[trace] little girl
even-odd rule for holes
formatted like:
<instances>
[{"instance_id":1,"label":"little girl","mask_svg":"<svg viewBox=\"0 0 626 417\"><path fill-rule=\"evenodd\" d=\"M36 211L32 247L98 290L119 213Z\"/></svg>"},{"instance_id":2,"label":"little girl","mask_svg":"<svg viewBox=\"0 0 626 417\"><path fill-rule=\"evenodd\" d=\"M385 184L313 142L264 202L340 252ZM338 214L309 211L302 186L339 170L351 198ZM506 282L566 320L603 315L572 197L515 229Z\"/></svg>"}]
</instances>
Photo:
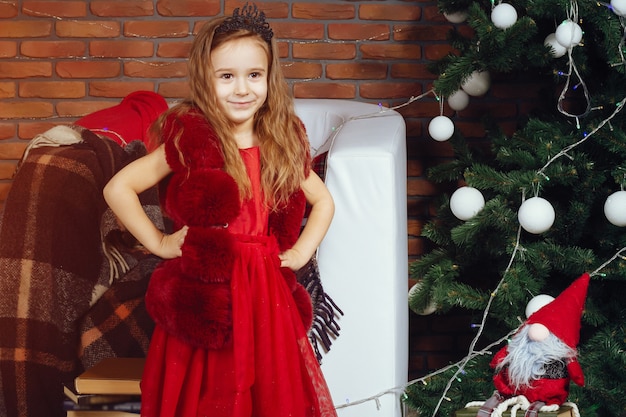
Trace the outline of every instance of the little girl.
<instances>
[{"instance_id":1,"label":"little girl","mask_svg":"<svg viewBox=\"0 0 626 417\"><path fill-rule=\"evenodd\" d=\"M307 336L312 314L309 296L296 281L294 272L306 264L325 235L334 213L334 203L322 180L312 171L305 130L294 112L293 103L279 65L276 42L263 13L248 4L228 18L219 18L204 25L192 45L189 61L191 97L166 112L154 127L160 144L152 152L121 170L104 188L105 199L127 229L151 252L165 259L153 273L146 296L146 305L156 324L142 380L142 416L275 417L336 417L331 398ZM172 219L175 232L167 235L158 230L143 212L137 195L158 183L164 187L163 208ZM306 201L312 206L306 226L300 231Z\"/></svg>"}]
</instances>

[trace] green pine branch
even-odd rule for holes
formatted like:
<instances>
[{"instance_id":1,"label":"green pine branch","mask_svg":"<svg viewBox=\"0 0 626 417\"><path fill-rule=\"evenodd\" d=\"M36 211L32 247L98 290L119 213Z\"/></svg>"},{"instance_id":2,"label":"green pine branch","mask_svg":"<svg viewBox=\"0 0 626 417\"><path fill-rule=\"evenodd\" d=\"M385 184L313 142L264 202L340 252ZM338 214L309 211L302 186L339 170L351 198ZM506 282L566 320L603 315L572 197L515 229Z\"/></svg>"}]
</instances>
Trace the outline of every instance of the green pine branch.
<instances>
[{"instance_id":1,"label":"green pine branch","mask_svg":"<svg viewBox=\"0 0 626 417\"><path fill-rule=\"evenodd\" d=\"M496 121L485 118L486 139L491 143L490 154L482 154L457 132L450 140L456 157L428 170L429 180L444 184L465 183L482 191L486 205L477 215L465 222L455 218L450 209L450 195L444 194L438 200L437 216L424 226L422 236L432 242L435 249L410 265L410 275L421 283L418 291L411 291L409 303L413 311L423 311L434 304L439 314L455 309L464 309L473 316L483 312L484 324L480 329L483 344L499 339L523 322L526 303L537 294L557 295L584 271L593 273L583 317L579 357L587 382L585 387L572 386L570 401L577 402L584 417L623 417L626 413L626 336L624 326L626 315L626 229L610 224L604 215L604 204L608 196L626 186L626 111L621 111L626 95L625 23L603 2L560 0L511 0L518 13L518 21L506 30L496 28L490 18L492 2L465 0L438 0L441 12L466 12L469 31L451 30L448 39L455 52L428 66L437 76L433 89L442 99L457 91L474 71L485 70L510 81L535 79L544 84L541 97L547 106L520 117L518 130L512 135L503 135ZM467 401L487 399L493 390L488 354L475 356L468 352L468 362L433 373L424 383L412 384L407 390L407 403L426 415L450 416ZM524 199L537 195L549 200L558 216L549 230L536 236L521 229L516 214ZM563 57L553 58L543 39L576 11L571 6L576 5L584 40Z\"/></svg>"}]
</instances>

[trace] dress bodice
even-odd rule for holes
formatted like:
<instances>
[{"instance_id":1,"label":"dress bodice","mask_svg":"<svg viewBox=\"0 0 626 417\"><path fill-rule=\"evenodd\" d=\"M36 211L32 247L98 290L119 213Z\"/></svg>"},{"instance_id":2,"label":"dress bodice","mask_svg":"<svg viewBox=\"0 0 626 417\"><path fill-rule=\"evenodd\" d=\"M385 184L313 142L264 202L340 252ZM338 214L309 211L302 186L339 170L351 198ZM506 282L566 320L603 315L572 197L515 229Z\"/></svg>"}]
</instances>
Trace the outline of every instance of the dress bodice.
<instances>
[{"instance_id":1,"label":"dress bodice","mask_svg":"<svg viewBox=\"0 0 626 417\"><path fill-rule=\"evenodd\" d=\"M260 148L257 146L244 149L240 149L240 153L246 167L250 181L252 194L250 199L243 201L239 216L229 224L229 229L231 233L255 235L268 235L268 209L264 202L263 193L261 187L260 152Z\"/></svg>"}]
</instances>

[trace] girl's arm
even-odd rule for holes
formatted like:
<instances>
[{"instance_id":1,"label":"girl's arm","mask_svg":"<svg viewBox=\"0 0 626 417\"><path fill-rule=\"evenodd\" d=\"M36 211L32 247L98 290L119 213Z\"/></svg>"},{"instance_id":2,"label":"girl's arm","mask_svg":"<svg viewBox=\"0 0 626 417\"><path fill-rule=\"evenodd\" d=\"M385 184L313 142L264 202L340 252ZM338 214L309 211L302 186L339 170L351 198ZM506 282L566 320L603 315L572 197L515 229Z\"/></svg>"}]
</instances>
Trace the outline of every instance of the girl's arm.
<instances>
[{"instance_id":1,"label":"girl's arm","mask_svg":"<svg viewBox=\"0 0 626 417\"><path fill-rule=\"evenodd\" d=\"M330 193L324 183L314 171L311 171L307 178L302 184L302 189L308 202L312 207L305 226L294 246L279 255L282 267L288 267L294 271L303 267L313 255L327 232L334 214L334 202Z\"/></svg>"},{"instance_id":2,"label":"girl's arm","mask_svg":"<svg viewBox=\"0 0 626 417\"><path fill-rule=\"evenodd\" d=\"M142 192L155 185L169 174L171 170L165 158L164 145L145 156L134 161L119 171L108 183L104 188L103 192L105 200L120 221L132 235L152 253L165 259L173 258L181 255L181 247L186 234L187 228L183 228L171 235L166 235L156 227L146 214L140 202L138 195Z\"/></svg>"}]
</instances>

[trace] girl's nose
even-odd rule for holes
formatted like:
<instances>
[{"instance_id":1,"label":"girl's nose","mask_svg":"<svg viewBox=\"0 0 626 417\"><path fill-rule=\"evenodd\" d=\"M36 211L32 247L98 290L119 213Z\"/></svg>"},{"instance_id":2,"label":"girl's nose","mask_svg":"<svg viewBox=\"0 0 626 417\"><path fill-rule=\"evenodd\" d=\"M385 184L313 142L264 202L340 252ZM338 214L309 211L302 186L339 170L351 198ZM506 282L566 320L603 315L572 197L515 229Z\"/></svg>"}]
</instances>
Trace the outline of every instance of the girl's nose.
<instances>
[{"instance_id":1,"label":"girl's nose","mask_svg":"<svg viewBox=\"0 0 626 417\"><path fill-rule=\"evenodd\" d=\"M247 80L243 79L244 78L240 78L236 80L235 89L235 93L239 95L243 95L247 94L248 90Z\"/></svg>"}]
</instances>

